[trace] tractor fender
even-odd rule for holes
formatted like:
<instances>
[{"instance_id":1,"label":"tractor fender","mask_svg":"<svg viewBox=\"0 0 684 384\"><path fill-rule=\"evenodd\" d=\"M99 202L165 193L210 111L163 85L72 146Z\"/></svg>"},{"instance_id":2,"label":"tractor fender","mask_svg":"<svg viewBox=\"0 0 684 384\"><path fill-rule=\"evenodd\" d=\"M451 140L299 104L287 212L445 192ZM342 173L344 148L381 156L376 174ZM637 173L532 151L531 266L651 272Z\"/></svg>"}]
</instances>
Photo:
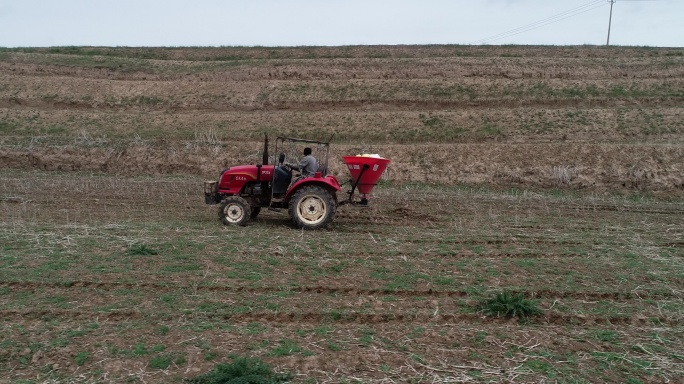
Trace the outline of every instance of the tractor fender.
<instances>
[{"instance_id":1,"label":"tractor fender","mask_svg":"<svg viewBox=\"0 0 684 384\"><path fill-rule=\"evenodd\" d=\"M319 177L312 177L302 178L298 180L290 187L285 196L284 201L288 201L297 190L304 186L311 185L319 186L324 188L330 192L332 196L336 199L336 192L340 191L341 187L338 181L334 176Z\"/></svg>"}]
</instances>

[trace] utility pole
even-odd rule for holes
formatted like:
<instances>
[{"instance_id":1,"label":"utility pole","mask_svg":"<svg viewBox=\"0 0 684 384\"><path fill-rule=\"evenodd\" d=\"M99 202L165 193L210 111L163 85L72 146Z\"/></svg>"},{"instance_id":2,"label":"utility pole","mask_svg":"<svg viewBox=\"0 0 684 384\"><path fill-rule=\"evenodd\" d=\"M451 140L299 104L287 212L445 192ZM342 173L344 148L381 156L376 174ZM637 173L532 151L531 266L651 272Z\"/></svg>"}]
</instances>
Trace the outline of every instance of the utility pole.
<instances>
[{"instance_id":1,"label":"utility pole","mask_svg":"<svg viewBox=\"0 0 684 384\"><path fill-rule=\"evenodd\" d=\"M615 0L607 0L609 1L611 6L610 9L610 13L608 30L607 43L606 45L609 46L610 44L610 33L612 20L612 16L613 4L617 1Z\"/></svg>"}]
</instances>

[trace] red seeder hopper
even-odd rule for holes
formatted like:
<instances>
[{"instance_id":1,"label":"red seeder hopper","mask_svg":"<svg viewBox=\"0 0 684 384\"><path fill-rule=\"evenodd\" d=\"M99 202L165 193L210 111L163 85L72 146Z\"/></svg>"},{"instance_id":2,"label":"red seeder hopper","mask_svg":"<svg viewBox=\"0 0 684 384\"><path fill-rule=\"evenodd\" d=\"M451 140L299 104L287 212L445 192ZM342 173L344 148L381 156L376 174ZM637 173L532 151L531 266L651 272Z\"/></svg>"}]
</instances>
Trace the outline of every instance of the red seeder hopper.
<instances>
[{"instance_id":1,"label":"red seeder hopper","mask_svg":"<svg viewBox=\"0 0 684 384\"><path fill-rule=\"evenodd\" d=\"M370 194L390 162L390 160L381 157L377 155L360 155L356 156L344 156L343 159L347 166L352 177L352 189L350 192L350 201L355 192L356 188L362 196L359 203L363 204L367 204L367 195Z\"/></svg>"}]
</instances>

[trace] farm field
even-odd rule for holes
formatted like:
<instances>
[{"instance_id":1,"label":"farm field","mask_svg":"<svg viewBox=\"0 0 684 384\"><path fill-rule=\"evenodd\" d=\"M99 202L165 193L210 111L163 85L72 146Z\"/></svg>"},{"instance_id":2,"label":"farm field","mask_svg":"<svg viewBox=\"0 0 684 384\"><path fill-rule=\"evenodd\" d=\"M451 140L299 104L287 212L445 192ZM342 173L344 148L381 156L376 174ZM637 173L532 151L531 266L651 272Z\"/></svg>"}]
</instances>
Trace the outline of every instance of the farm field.
<instances>
[{"instance_id":1,"label":"farm field","mask_svg":"<svg viewBox=\"0 0 684 384\"><path fill-rule=\"evenodd\" d=\"M190 177L118 177L103 175L4 171L0 195L15 197L0 201L2 255L0 298L3 372L13 380L171 382L203 372L232 354L259 356L279 370L293 372L297 382L397 381L432 382L466 381L659 382L683 380L684 323L682 250L684 202L620 196L423 186L380 186L374 208L343 207L329 230L308 233L293 228L284 214L266 212L246 228L221 226L216 219L216 208L204 206L196 193L202 180ZM523 322L483 315L476 305L505 289L536 299L543 315Z\"/></svg>"},{"instance_id":2,"label":"farm field","mask_svg":"<svg viewBox=\"0 0 684 384\"><path fill-rule=\"evenodd\" d=\"M684 48L561 47L371 46L367 47L238 48L101 48L73 47L0 49L0 165L48 170L103 172L131 175L180 173L214 177L220 167L257 161L264 133L334 141L335 157L355 152L379 153L393 160L389 181L512 186L527 188L561 187L574 189L637 190L681 193L684 188L684 108ZM346 172L339 164L333 164L333 171Z\"/></svg>"},{"instance_id":3,"label":"farm field","mask_svg":"<svg viewBox=\"0 0 684 384\"><path fill-rule=\"evenodd\" d=\"M684 49L635 47L555 47L379 46L375 47L225 48L0 48L0 383L183 382L239 355L259 358L298 383L407 382L468 382L651 383L684 382ZM392 160L369 208L340 207L329 229L311 232L295 229L286 214L265 210L245 228L222 226L215 206L204 205L202 183L227 166L260 162L263 134L332 140L330 169L342 182L349 178L340 156L376 152ZM521 320L488 313L482 303L505 291L532 300L542 314Z\"/></svg>"}]
</instances>

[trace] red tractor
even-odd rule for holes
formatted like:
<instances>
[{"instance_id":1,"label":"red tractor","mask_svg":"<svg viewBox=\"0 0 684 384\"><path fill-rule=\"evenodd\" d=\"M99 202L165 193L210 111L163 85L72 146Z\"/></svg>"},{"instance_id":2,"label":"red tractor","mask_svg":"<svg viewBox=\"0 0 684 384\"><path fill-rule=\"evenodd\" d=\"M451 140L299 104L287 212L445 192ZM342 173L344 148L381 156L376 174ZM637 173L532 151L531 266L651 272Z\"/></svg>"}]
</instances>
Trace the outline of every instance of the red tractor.
<instances>
[{"instance_id":1,"label":"red tractor","mask_svg":"<svg viewBox=\"0 0 684 384\"><path fill-rule=\"evenodd\" d=\"M268 146L268 136L264 143L263 164L235 166L222 171L217 181L205 181L205 203L210 204L219 204L219 218L226 225L246 225L249 220L257 217L262 208L278 211L287 209L293 223L298 227L306 229L316 229L325 227L331 222L338 206L348 204L364 206L368 204L368 196L387 166L389 160L377 157L348 156L343 157L353 178L349 181L351 188L347 193L349 198L338 201L338 192L342 191L342 186L334 175L328 174L329 142L282 137L276 138L275 153L281 152L276 165L269 165ZM318 164L318 168L313 176L303 177L294 172L296 167L285 162L288 155L297 158L297 152L293 149L305 145L313 148ZM359 194L355 193L358 188Z\"/></svg>"}]
</instances>

